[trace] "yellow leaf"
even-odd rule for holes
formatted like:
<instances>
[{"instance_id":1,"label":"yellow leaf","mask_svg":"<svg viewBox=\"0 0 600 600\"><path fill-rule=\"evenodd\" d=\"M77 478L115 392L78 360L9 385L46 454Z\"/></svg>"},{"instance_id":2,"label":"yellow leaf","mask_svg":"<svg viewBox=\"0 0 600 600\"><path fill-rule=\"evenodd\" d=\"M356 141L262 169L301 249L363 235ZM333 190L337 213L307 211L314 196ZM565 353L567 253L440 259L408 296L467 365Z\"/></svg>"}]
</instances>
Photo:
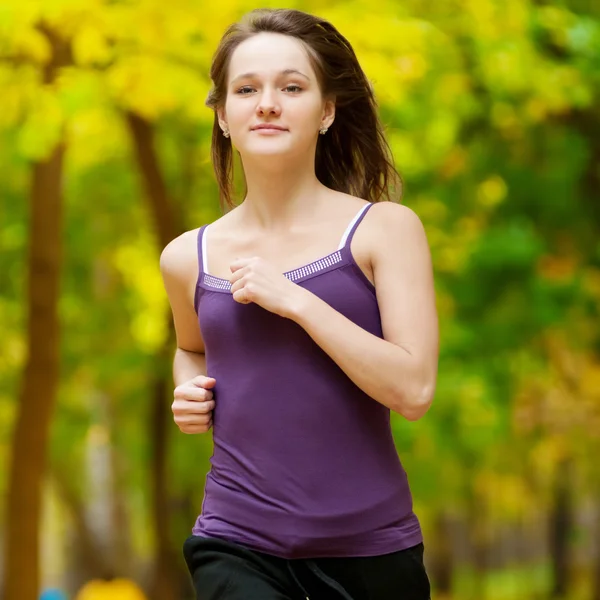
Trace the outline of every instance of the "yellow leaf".
<instances>
[{"instance_id":1,"label":"yellow leaf","mask_svg":"<svg viewBox=\"0 0 600 600\"><path fill-rule=\"evenodd\" d=\"M125 579L117 579L110 581L92 580L83 586L74 600L147 600L146 597L139 587L132 581Z\"/></svg>"},{"instance_id":2,"label":"yellow leaf","mask_svg":"<svg viewBox=\"0 0 600 600\"><path fill-rule=\"evenodd\" d=\"M493 207L501 203L506 198L507 192L507 187L505 182L499 175L494 175L487 179L478 186L477 193L477 198L480 204L487 207Z\"/></svg>"},{"instance_id":3,"label":"yellow leaf","mask_svg":"<svg viewBox=\"0 0 600 600\"><path fill-rule=\"evenodd\" d=\"M163 286L158 264L158 254L154 238L149 235L142 235L131 244L117 248L115 255L115 264L135 293L133 311L136 315L131 324L131 330L134 337L142 349L150 353L156 351L163 343L167 335L167 327L166 318L168 305Z\"/></svg>"},{"instance_id":4,"label":"yellow leaf","mask_svg":"<svg viewBox=\"0 0 600 600\"><path fill-rule=\"evenodd\" d=\"M41 88L31 106L25 122L19 131L18 140L19 150L27 157L34 159L41 159L48 155L59 141L62 135L63 117L63 112L56 95L51 87L47 86Z\"/></svg>"},{"instance_id":5,"label":"yellow leaf","mask_svg":"<svg viewBox=\"0 0 600 600\"><path fill-rule=\"evenodd\" d=\"M84 66L95 64L103 64L110 60L112 53L105 36L96 28L89 26L84 26L79 29L73 37L72 41L72 45L75 62Z\"/></svg>"},{"instance_id":6,"label":"yellow leaf","mask_svg":"<svg viewBox=\"0 0 600 600\"><path fill-rule=\"evenodd\" d=\"M20 29L14 34L13 43L13 51L18 55L22 55L40 64L46 63L50 59L51 51L50 45L47 37L37 29L33 28Z\"/></svg>"}]
</instances>

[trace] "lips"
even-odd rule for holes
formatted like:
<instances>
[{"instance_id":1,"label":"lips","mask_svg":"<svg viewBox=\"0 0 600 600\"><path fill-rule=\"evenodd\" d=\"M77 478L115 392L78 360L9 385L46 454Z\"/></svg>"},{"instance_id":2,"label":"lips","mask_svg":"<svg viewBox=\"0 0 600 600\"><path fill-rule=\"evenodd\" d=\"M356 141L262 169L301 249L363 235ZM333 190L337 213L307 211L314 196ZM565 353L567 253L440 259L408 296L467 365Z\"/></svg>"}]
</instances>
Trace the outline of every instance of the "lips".
<instances>
[{"instance_id":1,"label":"lips","mask_svg":"<svg viewBox=\"0 0 600 600\"><path fill-rule=\"evenodd\" d=\"M253 129L251 130L273 130L286 131L286 129L285 128L278 125L272 124L260 124L251 128Z\"/></svg>"}]
</instances>

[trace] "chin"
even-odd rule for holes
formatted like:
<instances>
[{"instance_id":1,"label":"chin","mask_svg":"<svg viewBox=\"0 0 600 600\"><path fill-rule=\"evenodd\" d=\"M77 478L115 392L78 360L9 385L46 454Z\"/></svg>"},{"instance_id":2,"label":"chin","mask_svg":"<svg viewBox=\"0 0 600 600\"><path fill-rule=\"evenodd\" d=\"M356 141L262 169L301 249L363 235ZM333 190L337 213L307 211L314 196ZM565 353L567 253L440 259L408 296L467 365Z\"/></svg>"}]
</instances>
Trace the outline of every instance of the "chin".
<instances>
[{"instance_id":1,"label":"chin","mask_svg":"<svg viewBox=\"0 0 600 600\"><path fill-rule=\"evenodd\" d=\"M240 153L249 157L255 157L266 156L270 157L275 156L288 156L294 154L293 149L288 144L268 143L254 144L249 145L242 150L240 150Z\"/></svg>"}]
</instances>

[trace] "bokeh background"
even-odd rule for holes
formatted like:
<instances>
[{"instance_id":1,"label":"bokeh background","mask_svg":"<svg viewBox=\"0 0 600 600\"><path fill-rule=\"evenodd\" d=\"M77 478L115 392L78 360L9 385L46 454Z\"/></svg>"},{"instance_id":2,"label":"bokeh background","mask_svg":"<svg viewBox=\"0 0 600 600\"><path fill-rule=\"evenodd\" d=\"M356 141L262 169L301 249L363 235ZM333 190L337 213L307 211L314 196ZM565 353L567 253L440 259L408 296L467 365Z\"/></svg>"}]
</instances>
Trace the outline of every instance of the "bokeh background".
<instances>
[{"instance_id":1,"label":"bokeh background","mask_svg":"<svg viewBox=\"0 0 600 600\"><path fill-rule=\"evenodd\" d=\"M179 233L220 216L209 154L212 113L205 107L210 59L226 26L257 5L246 1L154 0L2 0L0 9L0 489L2 493L0 595L3 600L59 600L192 600L180 548L200 510L212 436L183 436L171 421L171 357L174 346L169 309L157 266L161 249ZM441 334L439 381L434 406L420 422L393 421L398 450L407 470L426 537L427 559L435 600L600 600L600 3L592 0L348 0L338 3L307 0L282 4L328 17L352 43L378 97L382 116L404 185L404 203L416 211L426 227L434 261Z\"/></svg>"}]
</instances>

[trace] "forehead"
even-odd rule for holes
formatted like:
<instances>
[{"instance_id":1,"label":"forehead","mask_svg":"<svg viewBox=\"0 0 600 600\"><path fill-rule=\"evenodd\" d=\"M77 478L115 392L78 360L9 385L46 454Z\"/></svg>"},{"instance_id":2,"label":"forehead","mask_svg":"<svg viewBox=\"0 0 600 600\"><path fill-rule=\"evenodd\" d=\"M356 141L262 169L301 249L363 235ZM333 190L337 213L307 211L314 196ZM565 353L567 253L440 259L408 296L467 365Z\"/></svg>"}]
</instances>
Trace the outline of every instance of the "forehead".
<instances>
[{"instance_id":1,"label":"forehead","mask_svg":"<svg viewBox=\"0 0 600 600\"><path fill-rule=\"evenodd\" d=\"M260 33L242 42L234 51L230 60L228 78L230 80L243 73L250 72L260 74L277 73L287 69L297 69L310 77L315 75L306 49L300 40L291 36L269 33Z\"/></svg>"}]
</instances>

